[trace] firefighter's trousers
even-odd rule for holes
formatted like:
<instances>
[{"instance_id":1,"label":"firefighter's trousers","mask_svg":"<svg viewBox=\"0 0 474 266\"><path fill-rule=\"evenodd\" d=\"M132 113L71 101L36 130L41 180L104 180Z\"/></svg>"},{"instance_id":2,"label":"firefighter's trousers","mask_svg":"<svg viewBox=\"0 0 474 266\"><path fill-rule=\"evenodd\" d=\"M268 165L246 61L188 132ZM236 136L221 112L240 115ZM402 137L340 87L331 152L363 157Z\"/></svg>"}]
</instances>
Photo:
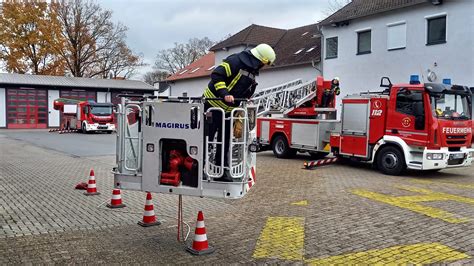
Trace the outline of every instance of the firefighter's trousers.
<instances>
[{"instance_id":1,"label":"firefighter's trousers","mask_svg":"<svg viewBox=\"0 0 474 266\"><path fill-rule=\"evenodd\" d=\"M210 140L213 140L217 132L217 141L224 141L224 166L229 166L228 163L229 144L230 140L230 120L225 120L225 132L224 140L222 140L222 112L212 112L212 123L208 124L208 135ZM221 147L217 147L217 150L215 156L215 165L221 165ZM205 108L206 112L211 106L206 104ZM227 119L230 117L230 113L226 113L225 115ZM209 147L206 147L206 152L207 152Z\"/></svg>"}]
</instances>

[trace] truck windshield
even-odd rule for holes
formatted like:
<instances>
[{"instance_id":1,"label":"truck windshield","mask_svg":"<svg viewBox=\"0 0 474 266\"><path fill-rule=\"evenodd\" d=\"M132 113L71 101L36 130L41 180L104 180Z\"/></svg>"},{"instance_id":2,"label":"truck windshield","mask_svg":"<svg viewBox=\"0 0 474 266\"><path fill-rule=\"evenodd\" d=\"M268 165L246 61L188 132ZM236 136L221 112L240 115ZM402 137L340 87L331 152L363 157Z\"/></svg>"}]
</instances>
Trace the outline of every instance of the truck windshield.
<instances>
[{"instance_id":1,"label":"truck windshield","mask_svg":"<svg viewBox=\"0 0 474 266\"><path fill-rule=\"evenodd\" d=\"M430 95L430 99L432 110L433 116L443 119L456 120L467 120L471 119L470 106L470 100L467 95L457 94L434 93Z\"/></svg>"},{"instance_id":2,"label":"truck windshield","mask_svg":"<svg viewBox=\"0 0 474 266\"><path fill-rule=\"evenodd\" d=\"M91 114L96 115L111 115L112 111L112 107L110 106L91 106Z\"/></svg>"}]
</instances>

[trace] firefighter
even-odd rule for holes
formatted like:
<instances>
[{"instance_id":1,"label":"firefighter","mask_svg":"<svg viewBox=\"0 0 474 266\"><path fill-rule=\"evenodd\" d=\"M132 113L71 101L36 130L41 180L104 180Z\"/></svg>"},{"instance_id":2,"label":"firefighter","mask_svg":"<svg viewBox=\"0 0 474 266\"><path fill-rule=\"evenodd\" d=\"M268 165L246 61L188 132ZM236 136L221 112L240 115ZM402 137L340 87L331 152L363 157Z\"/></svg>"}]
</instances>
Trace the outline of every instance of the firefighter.
<instances>
[{"instance_id":1,"label":"firefighter","mask_svg":"<svg viewBox=\"0 0 474 266\"><path fill-rule=\"evenodd\" d=\"M334 98L334 95L339 95L340 93L339 83L339 79L340 78L336 77L331 81L331 88L325 89L323 94L322 101L322 107L329 107Z\"/></svg>"},{"instance_id":2,"label":"firefighter","mask_svg":"<svg viewBox=\"0 0 474 266\"><path fill-rule=\"evenodd\" d=\"M276 55L272 47L267 44L260 44L252 49L233 54L228 57L218 66L214 70L211 74L211 79L207 87L204 91L203 97L208 98L220 98L223 100L210 100L206 101L205 106L206 111L212 107L223 108L226 118L228 118L232 110L240 105L240 101L234 99L239 98L250 99L254 93L257 85L255 79L259 74L259 70L266 65L273 65L276 59ZM221 132L222 114L218 112L212 112L212 123L209 124L208 131L208 135L212 140L217 132L217 136L218 142L222 140ZM224 166L228 166L228 155L230 136L230 121L226 120L224 143ZM221 166L221 149L217 149L215 156L215 163ZM215 180L218 181L233 182L226 170L223 178Z\"/></svg>"}]
</instances>

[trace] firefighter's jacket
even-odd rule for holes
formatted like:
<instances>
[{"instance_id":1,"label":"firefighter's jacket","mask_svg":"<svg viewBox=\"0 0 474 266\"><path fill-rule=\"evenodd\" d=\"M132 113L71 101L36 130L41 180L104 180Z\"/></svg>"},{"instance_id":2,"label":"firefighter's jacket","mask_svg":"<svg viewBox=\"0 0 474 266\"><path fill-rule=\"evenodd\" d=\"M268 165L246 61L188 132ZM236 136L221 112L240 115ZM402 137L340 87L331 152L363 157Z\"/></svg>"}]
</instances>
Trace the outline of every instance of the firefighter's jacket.
<instances>
[{"instance_id":1,"label":"firefighter's jacket","mask_svg":"<svg viewBox=\"0 0 474 266\"><path fill-rule=\"evenodd\" d=\"M228 95L231 95L235 98L244 98L249 99L255 91L256 85L255 78L259 73L262 63L248 51L244 51L239 53L230 55L218 66L214 69L211 75L211 80L204 92L204 98L223 98ZM232 103L228 103L222 100L211 100L207 102L212 106L222 108L225 112L229 112L240 104L239 100Z\"/></svg>"},{"instance_id":2,"label":"firefighter's jacket","mask_svg":"<svg viewBox=\"0 0 474 266\"><path fill-rule=\"evenodd\" d=\"M329 95L336 94L334 95L339 95L340 93L340 89L339 84L334 84L332 81L331 83L331 88L327 88L324 90L324 94Z\"/></svg>"}]
</instances>

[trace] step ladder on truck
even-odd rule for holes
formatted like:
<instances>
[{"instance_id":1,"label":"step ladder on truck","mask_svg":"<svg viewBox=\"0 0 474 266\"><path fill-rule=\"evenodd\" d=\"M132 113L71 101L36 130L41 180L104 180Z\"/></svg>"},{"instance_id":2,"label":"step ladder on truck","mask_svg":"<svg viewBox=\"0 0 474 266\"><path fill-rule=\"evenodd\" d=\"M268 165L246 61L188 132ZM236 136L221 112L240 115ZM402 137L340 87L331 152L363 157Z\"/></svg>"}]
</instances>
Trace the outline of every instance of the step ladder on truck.
<instances>
[{"instance_id":1,"label":"step ladder on truck","mask_svg":"<svg viewBox=\"0 0 474 266\"><path fill-rule=\"evenodd\" d=\"M291 112L301 114L301 117L282 116L278 117L258 117L257 122L257 139L261 146L272 147L277 157L288 157L299 151L310 151L316 155L331 152L338 157L370 163L386 174L399 175L406 169L435 171L447 168L471 166L474 156L472 133L473 124L472 117L472 95L468 87L464 86L435 83L420 83L415 74L408 84L392 84L388 77L382 77L380 86L385 90L377 92L369 92L345 96L342 100L341 121L334 120L336 112L319 110L317 106L320 100L318 91L328 85L318 77L314 97L311 102L295 107ZM299 108L310 105L305 115Z\"/></svg>"},{"instance_id":2,"label":"step ladder on truck","mask_svg":"<svg viewBox=\"0 0 474 266\"><path fill-rule=\"evenodd\" d=\"M241 101L241 106L232 110L231 114L226 116L222 108L211 108L205 111L204 106L205 101L218 99L181 97L162 97L150 96L139 99L131 100L130 95L122 95L121 102L118 106L118 119L116 160L117 166L113 169L115 188L161 193L203 197L226 198L236 199L244 197L255 182L256 165L255 122L256 109L248 106L245 99L235 99ZM222 114L222 126L219 133L214 136L209 135L208 127L213 115L217 115ZM230 126L230 140L223 138L219 140L218 135L224 136L225 126ZM224 144L229 141L228 163L224 163ZM221 181L224 174L228 174L233 182L225 182ZM217 150L221 155L220 161L216 159ZM241 131L235 129L241 127Z\"/></svg>"}]
</instances>

